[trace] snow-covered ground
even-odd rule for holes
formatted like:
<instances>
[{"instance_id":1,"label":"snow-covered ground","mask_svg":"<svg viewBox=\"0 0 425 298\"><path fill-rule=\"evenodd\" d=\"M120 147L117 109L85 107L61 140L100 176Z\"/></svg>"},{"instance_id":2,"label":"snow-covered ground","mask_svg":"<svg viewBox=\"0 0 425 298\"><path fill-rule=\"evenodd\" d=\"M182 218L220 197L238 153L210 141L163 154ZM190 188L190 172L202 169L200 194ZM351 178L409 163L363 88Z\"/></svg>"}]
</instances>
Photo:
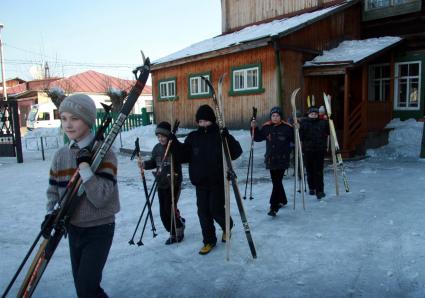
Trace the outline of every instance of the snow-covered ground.
<instances>
[{"instance_id":1,"label":"snow-covered ground","mask_svg":"<svg viewBox=\"0 0 425 298\"><path fill-rule=\"evenodd\" d=\"M390 145L368 152L371 158L344 163L352 191L336 197L332 169L328 163L325 172L325 190L327 195L321 202L306 194L304 211L299 194L293 210L293 182L292 171L283 180L290 204L274 218L267 216L269 195L271 190L269 175L263 166L264 143L255 143L253 200L244 201L253 236L256 243L258 258L252 260L234 200L231 211L236 224L232 236L230 261L225 261L225 245L221 243L207 256L198 255L202 239L196 211L195 191L188 178L186 165L184 169L185 177L179 207L186 220L185 239L181 244L169 246L164 245L167 235L159 219L157 202L154 203L155 222L159 236L153 239L149 227L143 238L145 245L140 247L128 245L145 199L137 168L127 155L119 154L119 184L122 209L117 216L117 228L112 248L104 272L102 285L111 297L425 297L425 215L425 161L418 158L423 124L412 121L402 122L395 120L390 124L394 129L390 135ZM24 150L24 164L17 164L15 158L0 158L0 291L4 290L34 239L45 211L45 192L50 161L55 149L46 149L46 161L42 160L40 151L29 145ZM75 297L67 244L67 240L62 240L33 297ZM156 142L153 126L148 126L122 134L123 147L133 148L135 137L140 137L142 150L150 150ZM234 163L239 179L239 186L243 196L249 149L249 131L231 131L241 143L246 152ZM11 291L9 296L15 296L22 274ZM152 185L152 175L148 174L148 185Z\"/></svg>"}]
</instances>

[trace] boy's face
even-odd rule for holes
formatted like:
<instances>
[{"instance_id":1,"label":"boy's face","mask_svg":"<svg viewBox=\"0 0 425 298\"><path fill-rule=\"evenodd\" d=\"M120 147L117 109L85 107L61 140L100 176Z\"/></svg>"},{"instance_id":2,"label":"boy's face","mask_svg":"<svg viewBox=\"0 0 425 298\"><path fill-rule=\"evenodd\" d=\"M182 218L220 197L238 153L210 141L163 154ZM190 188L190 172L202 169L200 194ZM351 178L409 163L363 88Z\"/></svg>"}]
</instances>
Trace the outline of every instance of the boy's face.
<instances>
[{"instance_id":1,"label":"boy's face","mask_svg":"<svg viewBox=\"0 0 425 298\"><path fill-rule=\"evenodd\" d=\"M279 113L274 113L271 115L271 119L272 123L276 124L280 122L281 121L281 117L280 117Z\"/></svg>"},{"instance_id":2,"label":"boy's face","mask_svg":"<svg viewBox=\"0 0 425 298\"><path fill-rule=\"evenodd\" d=\"M61 120L61 124L64 131L67 136L70 140L80 141L90 133L90 128L83 120L68 112L62 112L60 116Z\"/></svg>"},{"instance_id":3,"label":"boy's face","mask_svg":"<svg viewBox=\"0 0 425 298\"><path fill-rule=\"evenodd\" d=\"M318 113L314 112L312 112L308 114L308 117L314 119L318 118Z\"/></svg>"},{"instance_id":4,"label":"boy's face","mask_svg":"<svg viewBox=\"0 0 425 298\"><path fill-rule=\"evenodd\" d=\"M160 134L157 134L157 138L159 143L164 146L168 143L168 137L165 136Z\"/></svg>"},{"instance_id":5,"label":"boy's face","mask_svg":"<svg viewBox=\"0 0 425 298\"><path fill-rule=\"evenodd\" d=\"M202 120L202 119L198 121L198 125L201 127L207 127L213 124L211 123L213 122L206 120Z\"/></svg>"}]
</instances>

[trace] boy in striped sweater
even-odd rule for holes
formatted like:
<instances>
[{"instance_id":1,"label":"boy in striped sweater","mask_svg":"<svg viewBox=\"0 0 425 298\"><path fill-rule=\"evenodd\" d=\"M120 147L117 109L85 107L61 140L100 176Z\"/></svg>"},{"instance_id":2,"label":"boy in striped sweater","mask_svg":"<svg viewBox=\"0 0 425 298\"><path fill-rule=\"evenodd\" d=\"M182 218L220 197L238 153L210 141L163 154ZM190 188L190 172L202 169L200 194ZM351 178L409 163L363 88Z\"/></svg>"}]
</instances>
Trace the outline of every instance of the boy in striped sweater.
<instances>
[{"instance_id":1,"label":"boy in striped sweater","mask_svg":"<svg viewBox=\"0 0 425 298\"><path fill-rule=\"evenodd\" d=\"M71 177L78 167L84 190L84 194L81 201L73 214L67 227L69 238L70 256L75 287L78 297L108 297L100 286L103 268L106 262L112 242L115 226L115 214L120 210L119 197L116 177L117 173L117 160L115 155L111 150L107 153L95 174L90 167L91 155L89 148L94 138L91 129L96 119L96 109L95 104L89 96L82 94L76 94L66 97L59 107L62 127L65 133L70 140L70 144L63 147L56 152L53 158L50 171L49 184L47 191L47 214L42 226L49 222L49 217L55 205L61 197Z\"/></svg>"}]
</instances>

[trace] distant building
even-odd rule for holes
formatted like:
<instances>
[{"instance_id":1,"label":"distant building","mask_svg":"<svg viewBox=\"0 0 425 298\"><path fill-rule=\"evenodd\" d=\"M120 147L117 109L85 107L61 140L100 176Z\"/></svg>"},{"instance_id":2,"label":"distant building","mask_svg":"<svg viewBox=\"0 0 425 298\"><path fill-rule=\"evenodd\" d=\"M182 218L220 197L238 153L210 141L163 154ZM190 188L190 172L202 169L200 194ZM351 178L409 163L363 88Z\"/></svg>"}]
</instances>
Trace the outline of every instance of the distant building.
<instances>
[{"instance_id":1,"label":"distant building","mask_svg":"<svg viewBox=\"0 0 425 298\"><path fill-rule=\"evenodd\" d=\"M47 96L47 91L54 87L61 88L67 96L76 93L85 93L92 97L98 107L101 108L100 103L112 103L106 92L111 88L122 90L129 92L131 88L135 83L135 80L125 80L90 70L65 78L53 78L24 82L7 89L8 99L18 101L19 105L20 119L21 126L24 126L32 104L51 102L51 99ZM152 112L152 91L151 86L146 86L133 109L133 113L140 114L142 108L146 108L148 112ZM0 94L0 98L2 98L3 94Z\"/></svg>"}]
</instances>

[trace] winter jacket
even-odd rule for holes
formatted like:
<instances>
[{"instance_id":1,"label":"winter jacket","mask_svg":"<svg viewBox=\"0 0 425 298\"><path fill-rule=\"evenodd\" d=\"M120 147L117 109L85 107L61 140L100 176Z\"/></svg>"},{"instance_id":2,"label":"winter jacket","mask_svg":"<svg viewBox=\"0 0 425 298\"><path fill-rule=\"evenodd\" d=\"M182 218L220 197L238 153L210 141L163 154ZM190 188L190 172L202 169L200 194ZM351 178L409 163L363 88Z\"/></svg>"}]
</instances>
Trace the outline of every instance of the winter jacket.
<instances>
[{"instance_id":1,"label":"winter jacket","mask_svg":"<svg viewBox=\"0 0 425 298\"><path fill-rule=\"evenodd\" d=\"M156 167L157 171L156 170L155 175L159 177L157 178L158 188L162 189L171 188L170 170L171 172L171 159L169 153L164 161L162 160L166 149L167 148L159 143L154 146L152 151L151 158L144 161L144 166L146 170L155 169ZM182 178L182 170L181 165L173 155L175 178L175 183L181 184ZM163 169L160 168L163 163Z\"/></svg>"},{"instance_id":2,"label":"winter jacket","mask_svg":"<svg viewBox=\"0 0 425 298\"><path fill-rule=\"evenodd\" d=\"M327 137L329 134L329 126L328 121L322 120L318 118L305 118L300 123L300 136L302 143L302 150L305 152L310 152L325 151L327 144Z\"/></svg>"},{"instance_id":3,"label":"winter jacket","mask_svg":"<svg viewBox=\"0 0 425 298\"><path fill-rule=\"evenodd\" d=\"M180 153L180 161L189 163L189 176L193 186L210 187L224 184L223 183L223 163L221 139L219 128L217 124L213 123L211 126L205 127L199 127L196 131L192 131L187 137L184 143L177 149ZM228 134L227 139L232 161L237 158L242 154L242 149L238 141L232 136Z\"/></svg>"},{"instance_id":4,"label":"winter jacket","mask_svg":"<svg viewBox=\"0 0 425 298\"><path fill-rule=\"evenodd\" d=\"M285 169L289 167L290 154L291 150L291 145L294 141L294 134L293 127L289 123L282 121L278 124L273 124L270 120L263 125L261 129L256 126L254 133L254 141L259 142L266 140L266 144L265 163L267 169L275 170L276 169Z\"/></svg>"}]
</instances>

